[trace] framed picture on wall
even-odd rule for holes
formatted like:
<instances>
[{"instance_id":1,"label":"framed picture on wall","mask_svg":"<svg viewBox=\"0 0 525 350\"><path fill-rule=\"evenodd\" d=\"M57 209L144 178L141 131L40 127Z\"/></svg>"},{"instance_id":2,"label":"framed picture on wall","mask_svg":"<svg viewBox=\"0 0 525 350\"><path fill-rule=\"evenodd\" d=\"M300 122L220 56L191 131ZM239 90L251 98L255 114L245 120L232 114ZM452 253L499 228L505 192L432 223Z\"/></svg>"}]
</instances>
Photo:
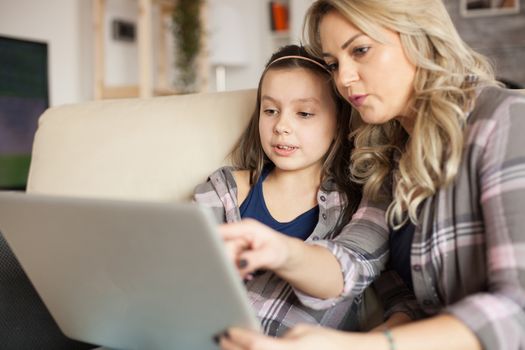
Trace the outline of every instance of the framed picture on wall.
<instances>
[{"instance_id":1,"label":"framed picture on wall","mask_svg":"<svg viewBox=\"0 0 525 350\"><path fill-rule=\"evenodd\" d=\"M519 13L520 9L519 6L520 0L460 0L460 7L462 16L467 17L491 16L496 15L503 15L510 14Z\"/></svg>"}]
</instances>

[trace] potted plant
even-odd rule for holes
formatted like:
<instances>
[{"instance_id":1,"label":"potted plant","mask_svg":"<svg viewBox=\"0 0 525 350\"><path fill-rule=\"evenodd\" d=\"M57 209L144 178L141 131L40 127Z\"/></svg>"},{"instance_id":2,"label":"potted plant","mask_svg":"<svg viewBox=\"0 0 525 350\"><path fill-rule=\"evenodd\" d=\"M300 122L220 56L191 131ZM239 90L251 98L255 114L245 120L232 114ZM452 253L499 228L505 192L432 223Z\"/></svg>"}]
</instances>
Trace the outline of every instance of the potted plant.
<instances>
[{"instance_id":1,"label":"potted plant","mask_svg":"<svg viewBox=\"0 0 525 350\"><path fill-rule=\"evenodd\" d=\"M196 92L198 86L197 61L201 49L203 28L200 13L202 6L203 0L178 0L172 14L173 34L175 42L175 62L176 80L174 84L177 89L184 93Z\"/></svg>"}]
</instances>

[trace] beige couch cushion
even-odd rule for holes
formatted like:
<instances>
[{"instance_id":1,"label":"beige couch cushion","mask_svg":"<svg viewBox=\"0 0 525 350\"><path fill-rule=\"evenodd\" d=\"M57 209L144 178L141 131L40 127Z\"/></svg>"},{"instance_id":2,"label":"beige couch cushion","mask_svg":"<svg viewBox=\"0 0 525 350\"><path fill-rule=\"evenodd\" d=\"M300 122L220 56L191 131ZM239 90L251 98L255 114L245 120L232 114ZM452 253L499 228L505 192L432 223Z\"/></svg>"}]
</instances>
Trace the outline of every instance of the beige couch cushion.
<instances>
[{"instance_id":1,"label":"beige couch cushion","mask_svg":"<svg viewBox=\"0 0 525 350\"><path fill-rule=\"evenodd\" d=\"M149 99L136 99L90 102L53 108L45 112L41 118L35 138L27 190L36 193L98 197L155 200L175 200L189 198L195 186L206 179L207 175L224 163L227 155L247 124L255 105L255 89L230 92L160 97Z\"/></svg>"}]
</instances>

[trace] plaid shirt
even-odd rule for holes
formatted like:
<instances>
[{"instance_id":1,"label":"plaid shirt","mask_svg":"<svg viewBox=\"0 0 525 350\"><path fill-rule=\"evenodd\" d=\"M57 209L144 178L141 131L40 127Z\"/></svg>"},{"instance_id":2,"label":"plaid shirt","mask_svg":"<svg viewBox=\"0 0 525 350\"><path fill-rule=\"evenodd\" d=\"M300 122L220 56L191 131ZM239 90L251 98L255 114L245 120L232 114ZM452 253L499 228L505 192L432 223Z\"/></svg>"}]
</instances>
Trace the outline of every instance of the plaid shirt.
<instances>
[{"instance_id":1,"label":"plaid shirt","mask_svg":"<svg viewBox=\"0 0 525 350\"><path fill-rule=\"evenodd\" d=\"M525 96L498 88L484 88L467 120L463 158L455 182L441 189L423 203L411 250L411 268L415 294L424 312L428 315L450 312L474 332L485 349L525 350L525 136ZM333 241L315 242L329 248L339 260L343 269L345 285L342 297L359 294L378 275L388 258L388 229L385 219L385 205L364 201L351 221ZM304 296L301 300L312 307L324 307L338 300L320 300Z\"/></svg>"},{"instance_id":2,"label":"plaid shirt","mask_svg":"<svg viewBox=\"0 0 525 350\"><path fill-rule=\"evenodd\" d=\"M324 310L316 310L303 305L299 301L292 287L286 282L270 271L257 276L246 284L249 298L260 320L265 333L272 335L281 335L291 327L299 323L305 323L316 324L339 329L354 330L358 329L358 309L361 299L346 298L332 307ZM211 208L220 223L226 222L230 223L241 220L237 196L237 186L230 167L223 167L212 174L206 182L200 185L195 189L194 200L199 203ZM335 190L329 191L319 190L317 196L319 207L319 219L318 223L306 242L311 242L325 239L329 240L333 229L338 222L345 199ZM334 188L333 183L328 183L328 188Z\"/></svg>"},{"instance_id":3,"label":"plaid shirt","mask_svg":"<svg viewBox=\"0 0 525 350\"><path fill-rule=\"evenodd\" d=\"M266 272L247 283L248 296L260 320L265 333L279 336L291 327L299 323L310 323L343 330L356 330L369 326L368 321L369 311L362 299L364 289L353 295L347 295L337 300L330 300L328 305L310 305L303 303L309 301L309 296L303 294L293 288L286 282L271 272ZM224 167L219 169L210 176L208 181L196 187L193 200L210 208L219 223L240 221L241 217L237 200L237 187L231 167ZM398 275L392 272L385 272L374 282L374 291L382 302L385 309L384 318L388 317L395 312L402 312L414 319L421 316L421 311L413 295L406 287ZM319 220L314 230L305 242L312 244L319 242L331 242L338 232L332 232L341 216L341 211L346 201L343 195L337 191L334 181L327 180L322 187L330 190L319 190L317 196L319 208Z\"/></svg>"}]
</instances>

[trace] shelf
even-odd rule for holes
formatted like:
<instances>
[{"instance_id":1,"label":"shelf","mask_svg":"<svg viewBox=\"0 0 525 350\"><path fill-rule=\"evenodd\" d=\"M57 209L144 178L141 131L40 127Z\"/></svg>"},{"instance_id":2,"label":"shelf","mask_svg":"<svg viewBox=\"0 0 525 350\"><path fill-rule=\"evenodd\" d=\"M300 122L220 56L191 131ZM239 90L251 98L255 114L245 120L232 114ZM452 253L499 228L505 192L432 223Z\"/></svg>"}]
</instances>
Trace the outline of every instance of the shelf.
<instances>
[{"instance_id":1,"label":"shelf","mask_svg":"<svg viewBox=\"0 0 525 350\"><path fill-rule=\"evenodd\" d=\"M180 92L173 89L168 81L169 73L169 54L167 44L170 33L170 26L165 24L166 19L171 20L171 15L176 4L176 0L136 0L138 11L138 34L137 38L138 54L138 64L139 80L137 85L107 86L105 72L105 33L107 29L104 24L106 13L106 0L94 0L93 15L95 38L94 48L95 52L95 66L94 95L95 99L143 97L141 98L163 95L179 94ZM159 10L159 17L155 22L153 18L154 6ZM154 41L158 43L158 55L152 55L154 48ZM202 77L206 70L200 66L198 74ZM154 77L158 77L155 85ZM155 25L156 31L152 30Z\"/></svg>"}]
</instances>

